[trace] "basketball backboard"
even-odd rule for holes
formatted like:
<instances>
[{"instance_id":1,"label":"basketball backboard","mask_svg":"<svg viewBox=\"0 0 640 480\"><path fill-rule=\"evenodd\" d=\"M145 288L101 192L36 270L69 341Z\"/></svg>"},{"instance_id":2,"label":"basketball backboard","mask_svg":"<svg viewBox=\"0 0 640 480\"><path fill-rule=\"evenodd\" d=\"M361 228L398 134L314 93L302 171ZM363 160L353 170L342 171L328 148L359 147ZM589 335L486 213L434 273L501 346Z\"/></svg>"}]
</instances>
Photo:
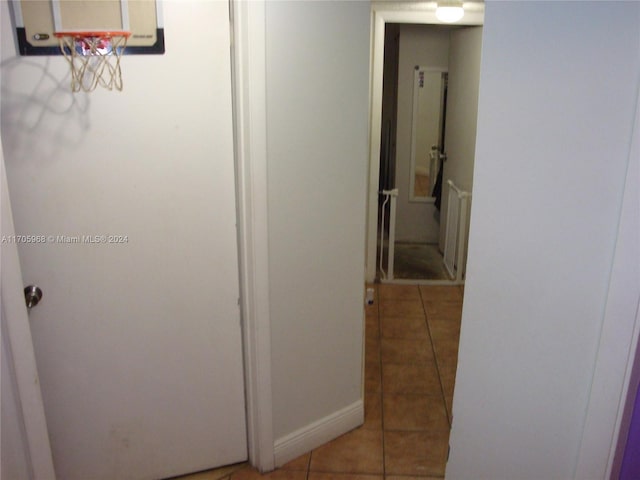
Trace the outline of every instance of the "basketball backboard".
<instances>
[{"instance_id":1,"label":"basketball backboard","mask_svg":"<svg viewBox=\"0 0 640 480\"><path fill-rule=\"evenodd\" d=\"M159 0L12 0L12 5L20 55L60 55L61 51L56 33L64 32L131 31L124 54L163 54L165 50L164 43L164 31Z\"/></svg>"}]
</instances>

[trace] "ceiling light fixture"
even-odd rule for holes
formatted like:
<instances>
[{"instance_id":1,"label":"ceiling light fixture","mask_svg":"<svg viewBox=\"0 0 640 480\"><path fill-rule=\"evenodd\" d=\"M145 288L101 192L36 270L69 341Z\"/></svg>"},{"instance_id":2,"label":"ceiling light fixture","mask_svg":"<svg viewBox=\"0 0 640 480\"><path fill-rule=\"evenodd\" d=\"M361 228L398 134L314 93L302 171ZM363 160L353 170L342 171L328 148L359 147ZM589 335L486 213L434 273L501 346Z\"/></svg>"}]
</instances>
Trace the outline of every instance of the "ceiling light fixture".
<instances>
[{"instance_id":1,"label":"ceiling light fixture","mask_svg":"<svg viewBox=\"0 0 640 480\"><path fill-rule=\"evenodd\" d=\"M437 19L445 23L454 23L460 20L464 15L464 11L462 1L458 0L440 0L437 2L436 15Z\"/></svg>"}]
</instances>

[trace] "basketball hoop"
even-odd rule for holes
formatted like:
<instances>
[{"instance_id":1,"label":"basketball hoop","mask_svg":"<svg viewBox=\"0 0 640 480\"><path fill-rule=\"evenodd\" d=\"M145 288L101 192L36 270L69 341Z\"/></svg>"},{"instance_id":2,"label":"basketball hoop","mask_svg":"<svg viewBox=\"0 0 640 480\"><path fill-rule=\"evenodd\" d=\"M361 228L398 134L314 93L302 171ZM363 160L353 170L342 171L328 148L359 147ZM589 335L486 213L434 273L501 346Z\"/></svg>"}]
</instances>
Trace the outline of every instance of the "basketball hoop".
<instances>
[{"instance_id":1,"label":"basketball hoop","mask_svg":"<svg viewBox=\"0 0 640 480\"><path fill-rule=\"evenodd\" d=\"M120 58L125 49L130 32L124 31L101 31L97 32L90 31L86 32L56 32L55 36L59 39L60 50L70 65L71 71L71 88L73 92L83 91L91 93L98 85L109 90L115 89L121 92L123 85L120 64Z\"/></svg>"}]
</instances>

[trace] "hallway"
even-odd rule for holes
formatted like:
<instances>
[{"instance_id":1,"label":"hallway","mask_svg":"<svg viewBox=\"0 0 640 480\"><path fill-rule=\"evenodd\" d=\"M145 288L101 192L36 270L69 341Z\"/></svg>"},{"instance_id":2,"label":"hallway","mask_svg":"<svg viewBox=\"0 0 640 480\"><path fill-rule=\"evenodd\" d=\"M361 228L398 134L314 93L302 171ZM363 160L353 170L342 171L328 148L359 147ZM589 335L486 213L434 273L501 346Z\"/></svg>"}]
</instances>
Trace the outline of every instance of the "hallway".
<instances>
[{"instance_id":1,"label":"hallway","mask_svg":"<svg viewBox=\"0 0 640 480\"><path fill-rule=\"evenodd\" d=\"M328 443L266 475L262 475L244 464L182 477L181 480L250 480L262 478L290 480L375 480L379 479L400 480L418 477L425 480L444 477L446 463L462 306L462 286L417 286L378 284L374 285L376 302L366 308L365 401L365 422L363 426Z\"/></svg>"}]
</instances>

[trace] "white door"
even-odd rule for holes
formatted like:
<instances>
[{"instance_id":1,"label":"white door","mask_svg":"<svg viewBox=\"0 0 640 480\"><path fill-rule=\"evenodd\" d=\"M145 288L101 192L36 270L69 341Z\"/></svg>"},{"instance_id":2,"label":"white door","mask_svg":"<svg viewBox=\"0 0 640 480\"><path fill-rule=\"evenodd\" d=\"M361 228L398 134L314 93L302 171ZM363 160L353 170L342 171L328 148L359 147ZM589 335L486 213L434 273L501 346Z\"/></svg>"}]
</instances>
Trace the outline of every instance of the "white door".
<instances>
[{"instance_id":1,"label":"white door","mask_svg":"<svg viewBox=\"0 0 640 480\"><path fill-rule=\"evenodd\" d=\"M124 92L69 93L66 62L60 57L23 59L16 56L6 2L2 2L2 137L24 283L38 285L44 292L43 300L29 315L57 478L64 480L162 478L247 459L240 326L231 96L229 15L227 2L163 1L167 54L159 56L127 56L122 60Z\"/></svg>"}]
</instances>

